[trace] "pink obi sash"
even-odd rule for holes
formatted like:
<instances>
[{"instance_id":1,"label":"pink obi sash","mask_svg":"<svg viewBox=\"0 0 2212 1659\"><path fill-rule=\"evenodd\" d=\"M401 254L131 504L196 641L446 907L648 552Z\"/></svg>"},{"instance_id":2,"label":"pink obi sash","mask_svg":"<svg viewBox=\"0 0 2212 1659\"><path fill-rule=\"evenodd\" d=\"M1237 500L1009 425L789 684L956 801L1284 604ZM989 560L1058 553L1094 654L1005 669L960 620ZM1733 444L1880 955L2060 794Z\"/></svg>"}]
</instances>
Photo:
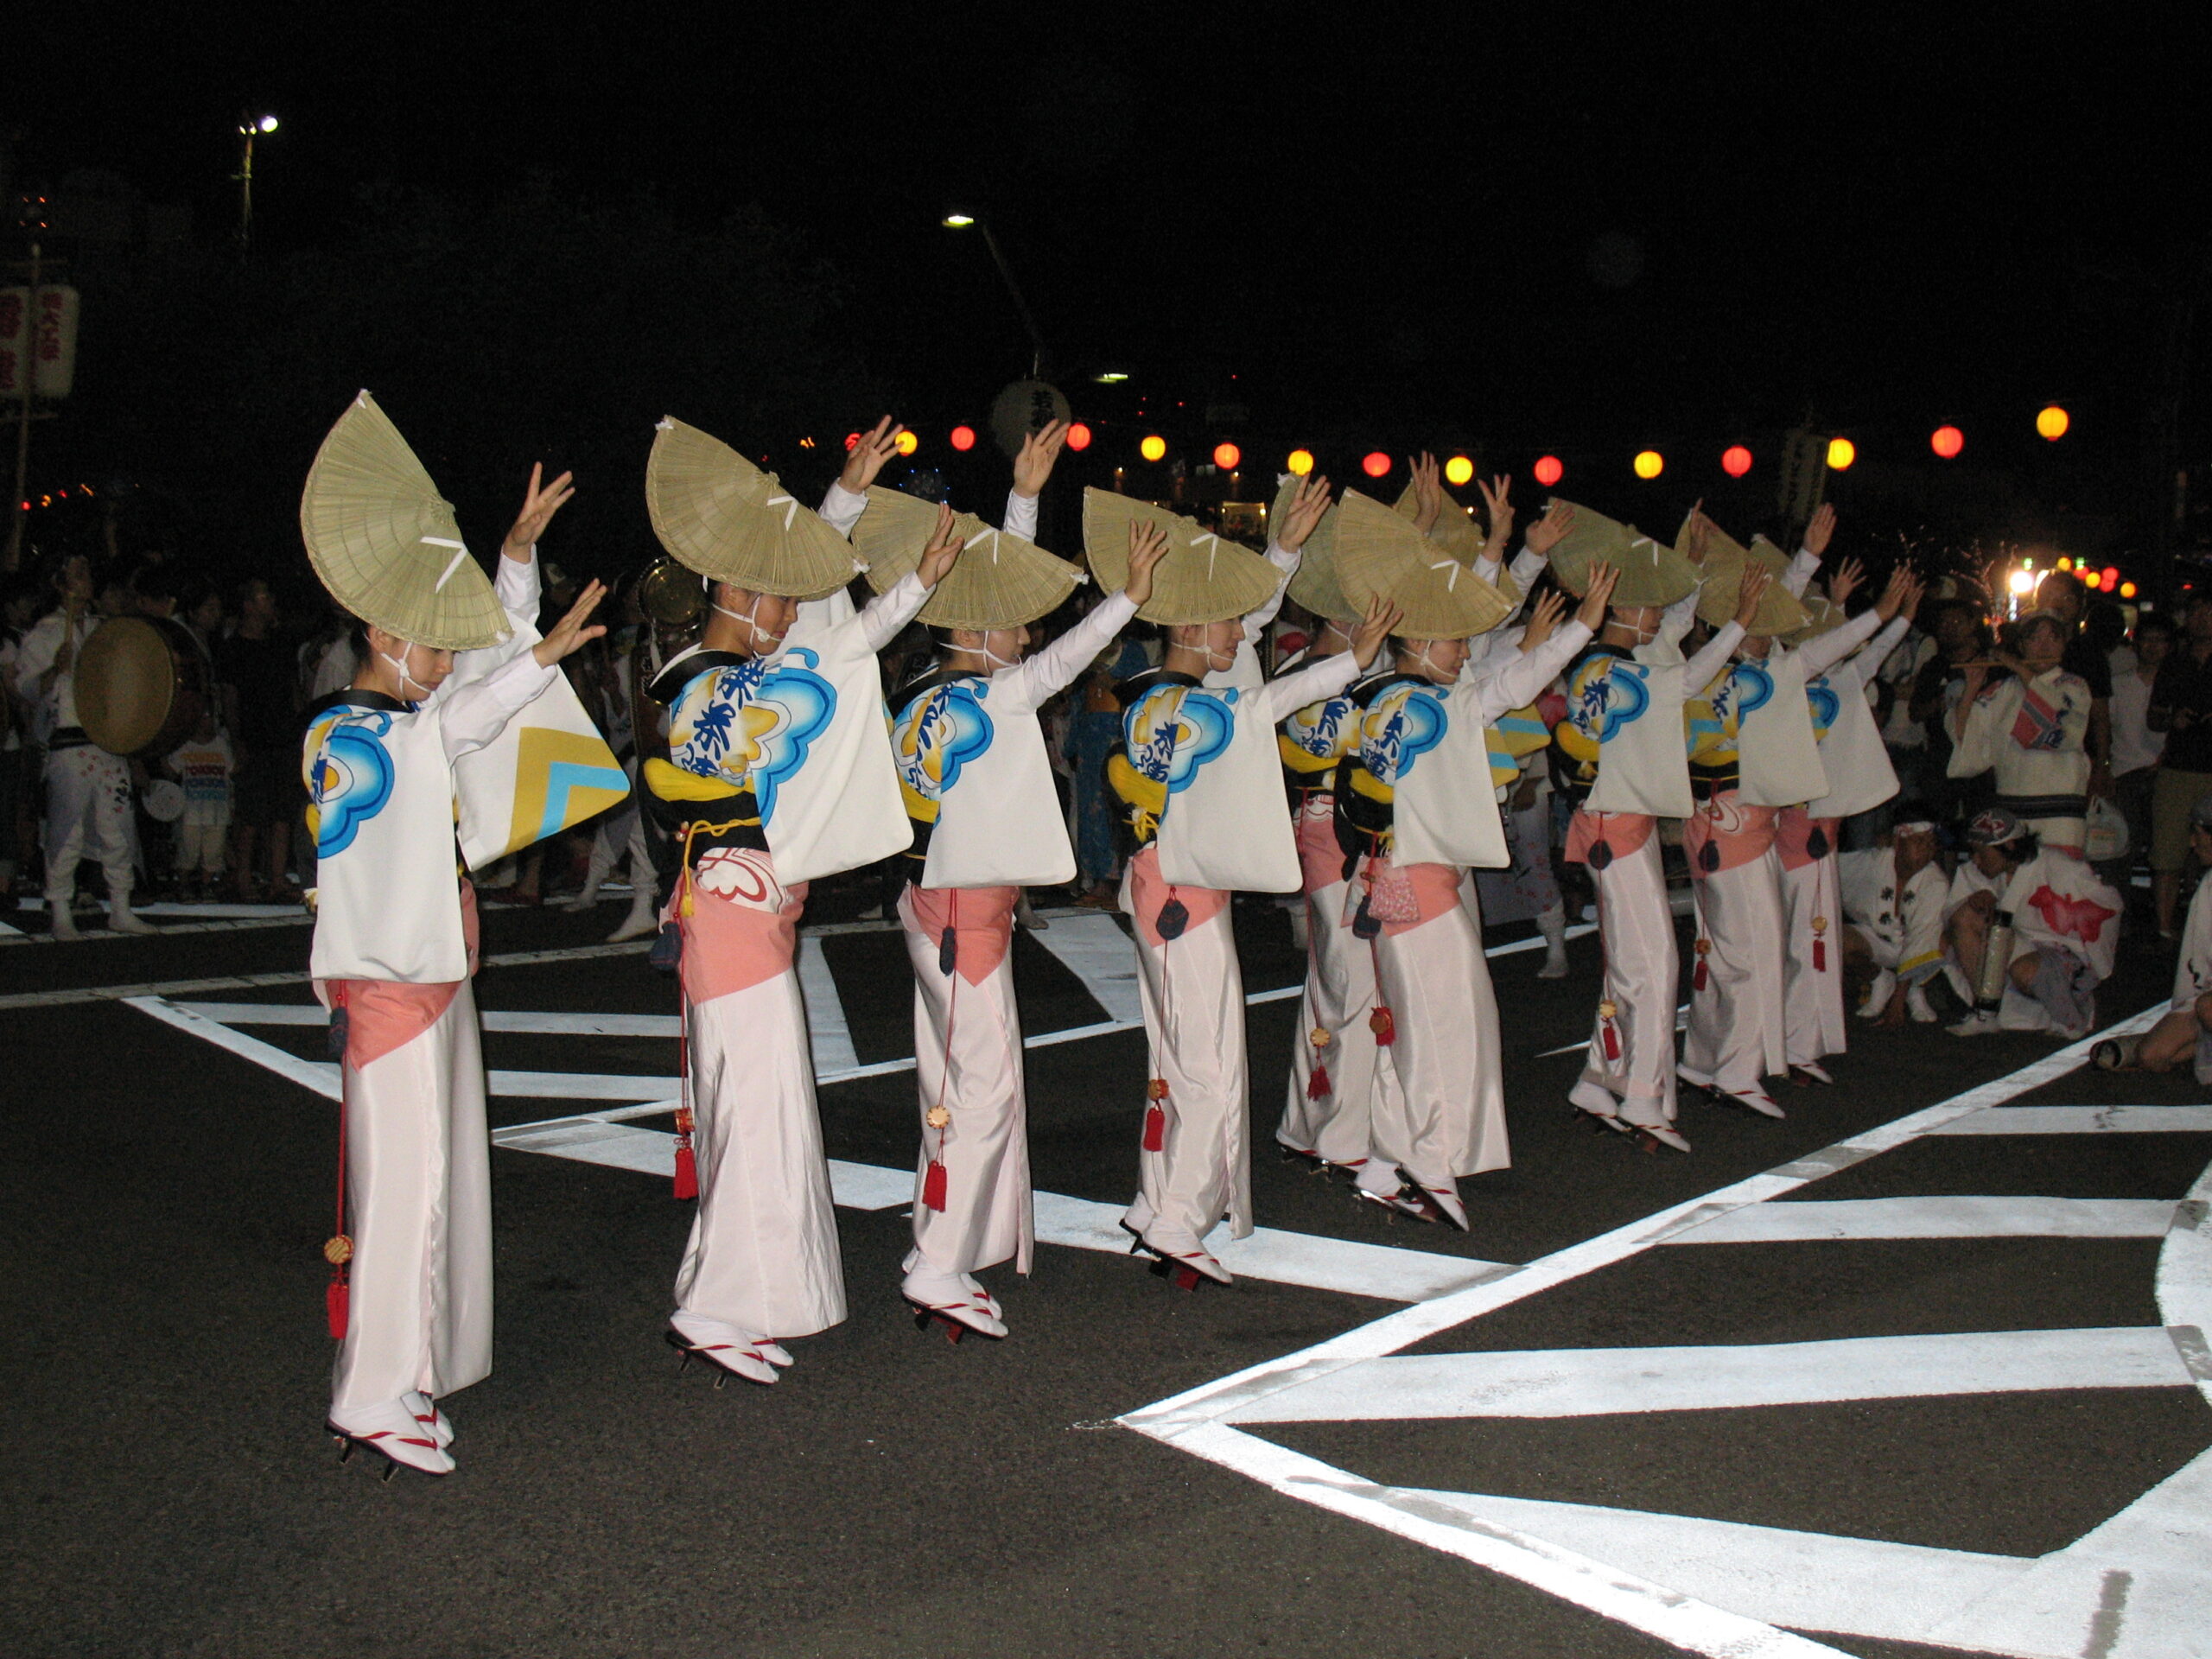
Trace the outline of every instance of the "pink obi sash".
<instances>
[{"instance_id":1,"label":"pink obi sash","mask_svg":"<svg viewBox=\"0 0 2212 1659\"><path fill-rule=\"evenodd\" d=\"M1685 823L1684 845L1692 876L1699 879L1729 871L1757 860L1775 844L1777 809L1743 802L1735 790L1720 791L1698 805L1697 811Z\"/></svg>"},{"instance_id":2,"label":"pink obi sash","mask_svg":"<svg viewBox=\"0 0 2212 1659\"><path fill-rule=\"evenodd\" d=\"M1565 861L1601 869L1613 859L1630 855L1640 850L1656 828L1656 818L1648 815L1620 813L1595 813L1579 807L1571 818L1565 851ZM1593 863L1591 852L1601 840L1610 851L1605 859Z\"/></svg>"},{"instance_id":3,"label":"pink obi sash","mask_svg":"<svg viewBox=\"0 0 2212 1659\"><path fill-rule=\"evenodd\" d=\"M1363 890L1370 916L1382 923L1383 931L1394 938L1424 925L1460 904L1462 872L1456 867L1428 862L1398 865L1385 858L1370 858L1363 861L1361 886L1348 892L1344 921L1348 925L1356 916Z\"/></svg>"},{"instance_id":4,"label":"pink obi sash","mask_svg":"<svg viewBox=\"0 0 2212 1659\"><path fill-rule=\"evenodd\" d=\"M1296 841L1301 867L1304 893L1311 895L1344 880L1344 854L1337 839L1334 826L1334 798L1332 793L1309 794L1296 825Z\"/></svg>"},{"instance_id":5,"label":"pink obi sash","mask_svg":"<svg viewBox=\"0 0 2212 1659\"><path fill-rule=\"evenodd\" d=\"M1179 901L1189 914L1185 932L1211 920L1226 906L1230 894L1225 891L1192 887L1172 887L1160 880L1157 845L1147 847L1129 861L1128 892L1135 918L1145 941L1156 948L1166 944L1156 926L1160 912L1171 897Z\"/></svg>"},{"instance_id":6,"label":"pink obi sash","mask_svg":"<svg viewBox=\"0 0 2212 1659\"><path fill-rule=\"evenodd\" d=\"M1775 846L1783 869L1793 871L1819 861L1836 850L1840 820L1837 818L1812 818L1802 805L1783 809L1775 828Z\"/></svg>"},{"instance_id":7,"label":"pink obi sash","mask_svg":"<svg viewBox=\"0 0 2212 1659\"><path fill-rule=\"evenodd\" d=\"M346 1065L358 1071L422 1035L442 1018L459 989L459 982L410 983L378 980L350 980L317 985L318 995L331 1007L342 1002L346 1010ZM477 969L480 952L480 924L473 884L464 880L460 884L462 923L468 971L473 976Z\"/></svg>"},{"instance_id":8,"label":"pink obi sash","mask_svg":"<svg viewBox=\"0 0 2212 1659\"><path fill-rule=\"evenodd\" d=\"M1009 950L1020 889L1012 885L982 887L927 888L911 884L906 896L914 921L931 941L940 941L948 925L955 929L957 972L972 985L978 985L996 970Z\"/></svg>"},{"instance_id":9,"label":"pink obi sash","mask_svg":"<svg viewBox=\"0 0 2212 1659\"><path fill-rule=\"evenodd\" d=\"M686 883L679 882L670 908L682 928L681 979L686 998L695 1005L743 990L790 971L796 951L796 922L803 911L808 884L786 888L776 879L769 855L763 849L716 847L702 855L689 886L694 911L687 918L680 914Z\"/></svg>"}]
</instances>

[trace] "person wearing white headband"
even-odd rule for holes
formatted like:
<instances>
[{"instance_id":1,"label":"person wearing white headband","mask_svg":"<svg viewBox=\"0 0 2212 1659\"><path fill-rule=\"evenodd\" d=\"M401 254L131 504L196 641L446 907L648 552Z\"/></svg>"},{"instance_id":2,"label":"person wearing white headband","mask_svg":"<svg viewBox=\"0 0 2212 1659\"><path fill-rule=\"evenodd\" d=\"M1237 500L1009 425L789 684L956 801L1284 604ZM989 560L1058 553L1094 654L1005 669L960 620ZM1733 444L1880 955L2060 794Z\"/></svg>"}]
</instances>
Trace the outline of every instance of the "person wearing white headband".
<instances>
[{"instance_id":1,"label":"person wearing white headband","mask_svg":"<svg viewBox=\"0 0 2212 1659\"><path fill-rule=\"evenodd\" d=\"M524 506L502 546L494 588L456 537L420 537L419 525L379 526L392 563L380 582L316 541L314 474L304 513L319 573L342 605L387 619L363 622L365 652L353 681L310 709L302 762L318 865L311 976L331 1014L331 1043L340 1061L342 1217L329 1246L331 1329L340 1339L327 1424L350 1452L357 1445L432 1475L452 1472L454 1425L436 1402L488 1375L492 1358L492 1262L485 1076L470 982L478 957L474 890L455 874L456 762L488 745L559 677L556 664L606 630L588 621L605 590L595 581L542 640L534 632L539 589L535 543L573 491L567 473L546 483L535 467ZM398 439L365 396L326 442L325 456L360 437Z\"/></svg>"},{"instance_id":2,"label":"person wearing white headband","mask_svg":"<svg viewBox=\"0 0 2212 1659\"><path fill-rule=\"evenodd\" d=\"M657 950L676 958L685 1033L685 1090L677 1119L676 1196L699 1203L678 1271L665 1341L721 1373L769 1385L793 1358L781 1340L817 1333L846 1318L844 1285L796 957L796 928L812 878L881 861L909 842L885 728L877 655L912 619L962 553L949 512L938 511L913 569L856 612L845 589L861 563L836 529L860 518L874 472L895 452L899 429L887 418L858 440L819 518L728 446L673 419L662 422L646 473L654 531L671 556L707 579L709 609L697 644L668 660L650 690L670 711L669 759L648 758L642 769L648 810L680 841L682 862Z\"/></svg>"},{"instance_id":3,"label":"person wearing white headband","mask_svg":"<svg viewBox=\"0 0 2212 1659\"><path fill-rule=\"evenodd\" d=\"M1003 1307L974 1274L1012 1259L1020 1274L1030 1272L1034 1243L1027 1147L1022 1038L1014 988L1011 950L1016 906L1026 886L1056 886L1073 878L1075 865L1037 711L1103 652L1151 594L1153 573L1168 543L1149 525L1134 531L1126 585L1033 655L1030 625L1058 606L1081 579L1080 569L1030 544L1037 501L1066 430L1058 421L1027 437L1018 457L1005 531L960 520L969 551L919 615L941 632L937 660L893 696L893 748L914 840L901 861L908 879L896 906L915 976L914 1019L921 1138L912 1213L913 1246L904 1260L901 1293L922 1322L1003 1338ZM902 566L921 527L919 505L878 492L855 537L877 573Z\"/></svg>"}]
</instances>

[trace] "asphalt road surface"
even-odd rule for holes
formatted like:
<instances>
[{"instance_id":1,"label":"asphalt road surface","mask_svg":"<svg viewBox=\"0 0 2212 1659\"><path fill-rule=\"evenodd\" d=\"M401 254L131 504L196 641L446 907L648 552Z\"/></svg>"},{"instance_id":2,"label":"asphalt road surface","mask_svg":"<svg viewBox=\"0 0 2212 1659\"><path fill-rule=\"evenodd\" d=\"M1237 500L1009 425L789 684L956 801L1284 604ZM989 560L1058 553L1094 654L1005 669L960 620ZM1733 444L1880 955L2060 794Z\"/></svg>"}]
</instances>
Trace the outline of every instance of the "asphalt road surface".
<instances>
[{"instance_id":1,"label":"asphalt road surface","mask_svg":"<svg viewBox=\"0 0 2212 1659\"><path fill-rule=\"evenodd\" d=\"M1182 1294L1119 1251L1112 1219L1131 1196L1146 1057L1116 922L1067 913L1017 943L1042 1242L1032 1278L991 1271L1012 1335L954 1344L914 1329L897 1294L916 1134L908 970L895 933L835 922L863 899L826 898L804 960L852 1312L771 1389L682 1373L659 1338L690 1207L670 1197L673 990L633 950L590 950L621 912L488 911L480 1000L493 1081L498 1319L494 1374L451 1400L460 1473L382 1483L321 1433L331 1350L321 1321L336 1129L297 920L153 916L169 935L50 945L32 916L0 943L0 1654L31 1656L1490 1656L2044 1654L2174 1656L2212 1650L2212 1110L2189 1079L2103 1075L2050 1039L1855 1029L1834 1089L1789 1090L1785 1122L1686 1103L1694 1154L1651 1154L1572 1124L1563 1099L1595 1001L1596 940L1578 939L1569 980L1539 982L1533 953L1497 953L1515 1167L1463 1182L1472 1232L1395 1222L1274 1154L1278 1112L1301 962L1279 910L1239 905L1255 1073L1256 1238L1225 1254L1239 1283ZM2171 956L2131 941L2101 1004L2107 1026L2162 1001Z\"/></svg>"}]
</instances>

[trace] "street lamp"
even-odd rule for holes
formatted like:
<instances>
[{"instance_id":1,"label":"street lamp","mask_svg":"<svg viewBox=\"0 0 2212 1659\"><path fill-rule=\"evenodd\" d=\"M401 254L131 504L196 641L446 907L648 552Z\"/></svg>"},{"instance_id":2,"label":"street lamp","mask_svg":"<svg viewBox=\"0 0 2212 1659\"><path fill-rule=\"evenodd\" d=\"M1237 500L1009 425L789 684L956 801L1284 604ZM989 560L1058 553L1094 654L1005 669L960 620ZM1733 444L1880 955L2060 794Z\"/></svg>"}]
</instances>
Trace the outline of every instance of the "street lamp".
<instances>
[{"instance_id":1,"label":"street lamp","mask_svg":"<svg viewBox=\"0 0 2212 1659\"><path fill-rule=\"evenodd\" d=\"M275 132L279 125L278 118L272 113L253 114L250 112L242 114L237 129L241 137L241 159L239 171L235 176L241 187L238 238L240 261L245 264L250 252L251 228L251 186L254 143L257 137Z\"/></svg>"},{"instance_id":2,"label":"street lamp","mask_svg":"<svg viewBox=\"0 0 2212 1659\"><path fill-rule=\"evenodd\" d=\"M972 226L980 231L1033 344L1032 379L1044 378L1045 346L1039 327L998 243L988 225L975 216L957 211L946 213L940 223L946 228L955 231Z\"/></svg>"}]
</instances>

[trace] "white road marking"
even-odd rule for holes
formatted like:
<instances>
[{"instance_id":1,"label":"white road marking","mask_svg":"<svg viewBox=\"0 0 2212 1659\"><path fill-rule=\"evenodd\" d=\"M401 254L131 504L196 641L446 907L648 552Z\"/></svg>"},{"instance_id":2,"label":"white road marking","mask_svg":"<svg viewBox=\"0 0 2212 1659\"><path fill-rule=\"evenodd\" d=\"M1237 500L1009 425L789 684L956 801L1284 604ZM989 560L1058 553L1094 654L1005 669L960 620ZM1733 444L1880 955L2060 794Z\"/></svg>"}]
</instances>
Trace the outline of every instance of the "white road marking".
<instances>
[{"instance_id":1,"label":"white road marking","mask_svg":"<svg viewBox=\"0 0 2212 1659\"><path fill-rule=\"evenodd\" d=\"M1386 1316L1363 1327L1122 1416L1121 1422L1303 1500L1455 1554L1714 1659L1753 1652L1831 1652L1776 1628L1754 1608L1723 1609L1685 1585L1656 1586L1515 1527L1511 1519L1453 1505L1457 1497L1383 1488L1230 1427L1230 1418L1268 1418L1300 1408L1288 1395L1303 1388L1357 1402L1363 1375L1381 1378L1405 1363L1383 1357L1448 1328L1605 1266L2052 1083L2084 1063L2094 1039L2145 1030L2165 1010L2164 1002L2012 1073L1810 1155L1559 1252L1491 1281ZM1970 1606L1937 1637L1951 1644L2032 1655L2140 1654L2146 1659L2202 1649L2212 1591L2201 1545L2212 1493L2189 1489L2143 1527L2141 1568L2154 1588L2127 1607L2156 1614L2122 1626L2111 1594L2139 1569L2113 1545L2056 1585L2039 1608L1974 1585L1954 1585ZM2202 1325L2178 1324L2162 1301L2164 1355L2143 1330L2087 1339L2069 1332L1987 1333L2073 1349L2077 1375L2119 1376L2133 1367L2168 1381L2212 1378ZM2176 1262L2176 1281L2212 1319L2212 1247L2198 1260L2202 1211L2183 1203L2160 1260ZM1954 1378L1989 1368L1980 1338L1946 1337ZM1861 1619L1847 1606L1843 1629L1884 1630L1901 1599L1893 1583L1883 1584L1884 1605ZM2033 1629L2033 1638L1984 1642L1972 1631L2010 1618ZM1557 1370L1582 1363L1575 1353L1556 1351L1534 1357ZM2108 1524L2117 1529L2166 1491L2163 1486ZM1695 1367L1710 1351L1687 1351L1700 1357L1674 1386L1697 1390ZM2212 1172L2190 1197L2212 1209ZM1630 1378L1639 1410L1649 1407L1641 1375ZM1644 1549L1630 1560L1671 1560L1673 1551ZM1925 1392L1926 1372L1899 1386ZM1665 1351L1634 1351L1631 1364ZM1497 1362L1497 1355L1442 1357ZM2106 1538L2101 1528L2075 1548ZM2190 1471L2166 1484L2187 1486Z\"/></svg>"},{"instance_id":2,"label":"white road marking","mask_svg":"<svg viewBox=\"0 0 2212 1659\"><path fill-rule=\"evenodd\" d=\"M2023 1107L1987 1109L1929 1132L1943 1135L2212 1132L2212 1107L2120 1105L2096 1107L2074 1106Z\"/></svg>"},{"instance_id":3,"label":"white road marking","mask_svg":"<svg viewBox=\"0 0 2212 1659\"><path fill-rule=\"evenodd\" d=\"M2171 1200L2074 1199L2033 1197L1932 1196L1848 1201L1797 1201L1748 1205L1669 1237L1668 1245L1757 1243L1845 1240L2017 1236L2156 1237L2166 1234L2177 1206Z\"/></svg>"},{"instance_id":4,"label":"white road marking","mask_svg":"<svg viewBox=\"0 0 2212 1659\"><path fill-rule=\"evenodd\" d=\"M1464 1418L1554 1418L1729 1408L2039 1389L2188 1387L2192 1382L2162 1326L1972 1332L1783 1344L1461 1353L1384 1357L1350 1367L1313 1361L1307 1376L1219 1414L1219 1420L1240 1423Z\"/></svg>"},{"instance_id":5,"label":"white road marking","mask_svg":"<svg viewBox=\"0 0 2212 1659\"><path fill-rule=\"evenodd\" d=\"M797 969L807 1014L813 1065L817 1075L855 1071L859 1065L839 993L817 937L804 935L798 941Z\"/></svg>"},{"instance_id":6,"label":"white road marking","mask_svg":"<svg viewBox=\"0 0 2212 1659\"><path fill-rule=\"evenodd\" d=\"M1141 1015L1135 950L1131 940L1111 915L1093 911L1054 924L1052 928L1033 935L1033 939L1081 978L1085 988L1111 1020L1125 1025L1141 1022Z\"/></svg>"}]
</instances>

